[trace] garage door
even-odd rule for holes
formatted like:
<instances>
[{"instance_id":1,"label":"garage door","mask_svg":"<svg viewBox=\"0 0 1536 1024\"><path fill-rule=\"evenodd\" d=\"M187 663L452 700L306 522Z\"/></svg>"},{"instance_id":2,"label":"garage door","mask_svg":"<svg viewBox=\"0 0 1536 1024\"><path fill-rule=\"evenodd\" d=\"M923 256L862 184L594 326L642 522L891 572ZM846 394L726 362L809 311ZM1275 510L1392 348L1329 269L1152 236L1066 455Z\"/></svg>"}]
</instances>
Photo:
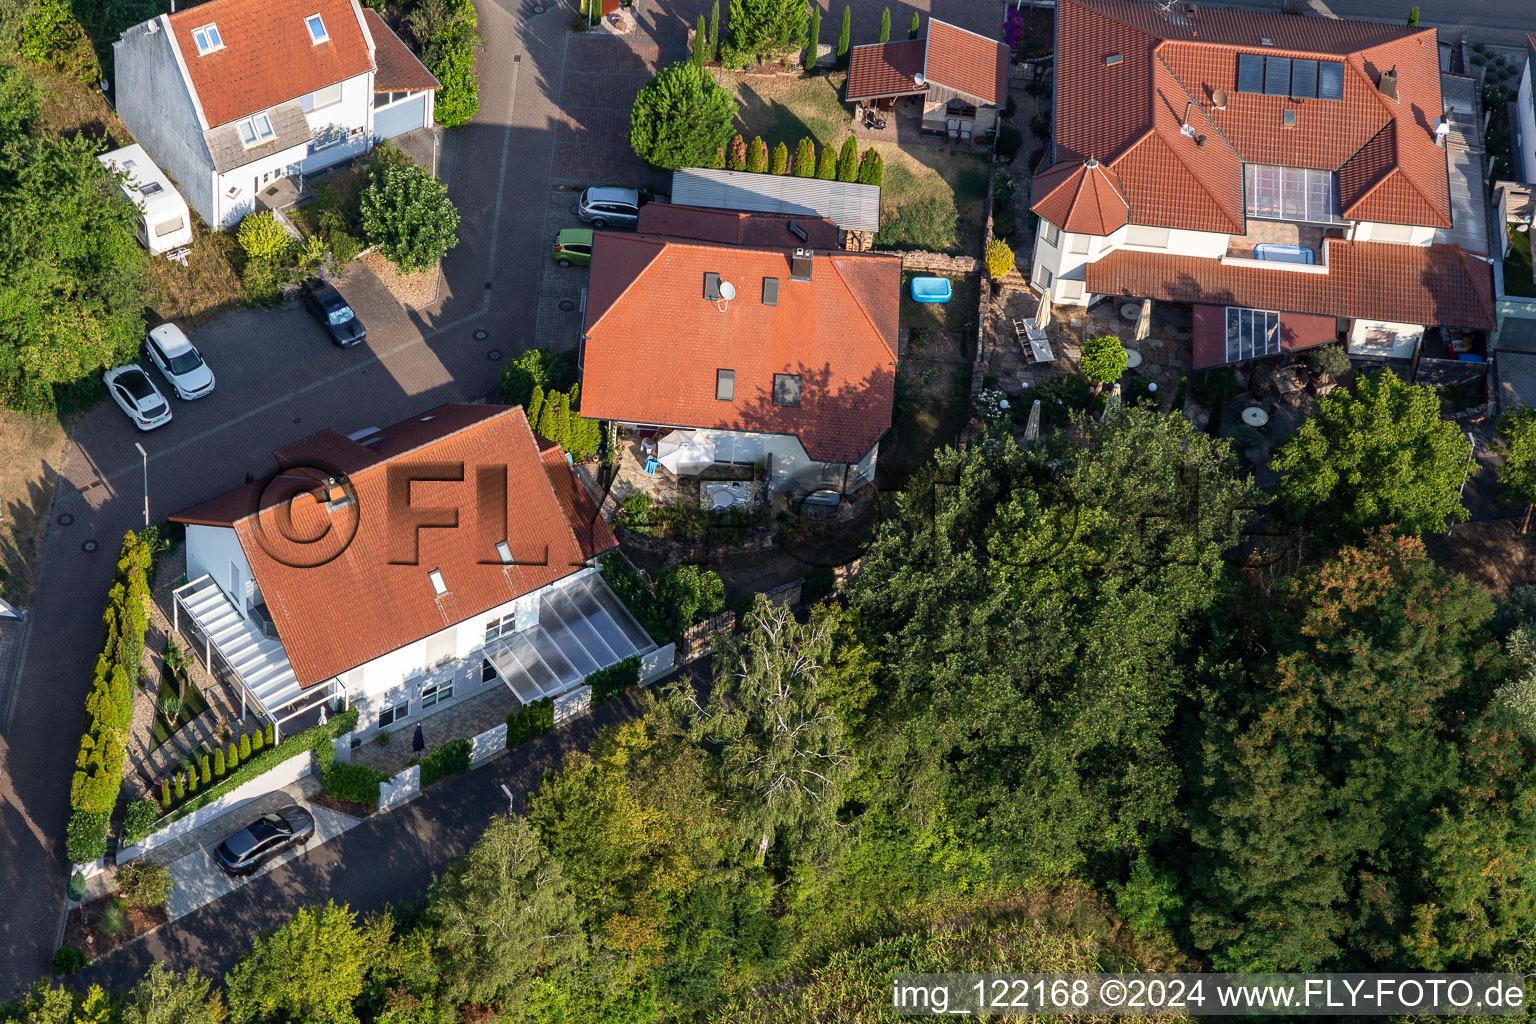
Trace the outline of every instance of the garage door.
<instances>
[{"instance_id":1,"label":"garage door","mask_svg":"<svg viewBox=\"0 0 1536 1024\"><path fill-rule=\"evenodd\" d=\"M375 112L374 134L381 138L392 138L423 126L425 114L426 94L420 94L408 100Z\"/></svg>"}]
</instances>

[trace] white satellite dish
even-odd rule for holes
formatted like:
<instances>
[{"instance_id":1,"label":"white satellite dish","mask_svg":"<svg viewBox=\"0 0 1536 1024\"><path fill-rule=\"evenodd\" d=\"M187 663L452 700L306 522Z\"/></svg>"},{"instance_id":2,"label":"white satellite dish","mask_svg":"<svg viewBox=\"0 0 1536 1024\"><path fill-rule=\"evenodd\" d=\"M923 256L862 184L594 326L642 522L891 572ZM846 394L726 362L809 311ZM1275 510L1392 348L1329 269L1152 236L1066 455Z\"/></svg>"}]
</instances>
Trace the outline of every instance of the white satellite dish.
<instances>
[{"instance_id":1,"label":"white satellite dish","mask_svg":"<svg viewBox=\"0 0 1536 1024\"><path fill-rule=\"evenodd\" d=\"M734 285L727 281L722 281L720 285L720 295L726 302L735 299L736 291Z\"/></svg>"}]
</instances>

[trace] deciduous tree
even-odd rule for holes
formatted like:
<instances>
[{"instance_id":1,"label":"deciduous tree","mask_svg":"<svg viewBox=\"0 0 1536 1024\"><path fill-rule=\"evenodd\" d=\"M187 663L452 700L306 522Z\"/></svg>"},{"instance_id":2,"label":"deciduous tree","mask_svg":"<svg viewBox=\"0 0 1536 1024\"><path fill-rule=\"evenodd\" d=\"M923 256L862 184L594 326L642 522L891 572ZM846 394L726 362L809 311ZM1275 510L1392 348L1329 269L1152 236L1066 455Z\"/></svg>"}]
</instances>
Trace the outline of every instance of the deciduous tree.
<instances>
[{"instance_id":1,"label":"deciduous tree","mask_svg":"<svg viewBox=\"0 0 1536 1024\"><path fill-rule=\"evenodd\" d=\"M364 234L396 267L406 273L434 268L458 241L459 214L447 192L446 186L426 169L413 164L401 166L388 165L374 169L369 185L359 197Z\"/></svg>"},{"instance_id":2,"label":"deciduous tree","mask_svg":"<svg viewBox=\"0 0 1536 1024\"><path fill-rule=\"evenodd\" d=\"M216 991L211 991L211 983L193 968L180 975L157 961L124 997L120 1013L121 1024L224 1024L227 1014L221 995Z\"/></svg>"},{"instance_id":3,"label":"deciduous tree","mask_svg":"<svg viewBox=\"0 0 1536 1024\"><path fill-rule=\"evenodd\" d=\"M369 964L367 943L355 924L355 915L346 907L330 902L319 908L304 907L273 933L256 938L251 950L225 978L231 1019L239 1024L249 1021L279 1019L349 1024L356 1020L353 1003L361 992Z\"/></svg>"}]
</instances>

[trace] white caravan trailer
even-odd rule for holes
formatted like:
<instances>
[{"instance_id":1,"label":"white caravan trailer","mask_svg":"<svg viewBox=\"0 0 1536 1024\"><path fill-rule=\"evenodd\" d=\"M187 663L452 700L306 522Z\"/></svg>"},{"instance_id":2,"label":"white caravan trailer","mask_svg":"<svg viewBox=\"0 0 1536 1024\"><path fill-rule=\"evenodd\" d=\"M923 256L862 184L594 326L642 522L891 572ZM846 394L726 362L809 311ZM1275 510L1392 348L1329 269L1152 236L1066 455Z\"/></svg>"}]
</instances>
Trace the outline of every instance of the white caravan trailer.
<instances>
[{"instance_id":1,"label":"white caravan trailer","mask_svg":"<svg viewBox=\"0 0 1536 1024\"><path fill-rule=\"evenodd\" d=\"M125 197L139 208L142 214L137 231L138 240L154 255L180 256L185 261L183 250L191 245L193 237L190 213L186 203L170 180L149 157L140 145L134 144L99 156L98 160L111 171L121 171L127 175L120 183Z\"/></svg>"}]
</instances>

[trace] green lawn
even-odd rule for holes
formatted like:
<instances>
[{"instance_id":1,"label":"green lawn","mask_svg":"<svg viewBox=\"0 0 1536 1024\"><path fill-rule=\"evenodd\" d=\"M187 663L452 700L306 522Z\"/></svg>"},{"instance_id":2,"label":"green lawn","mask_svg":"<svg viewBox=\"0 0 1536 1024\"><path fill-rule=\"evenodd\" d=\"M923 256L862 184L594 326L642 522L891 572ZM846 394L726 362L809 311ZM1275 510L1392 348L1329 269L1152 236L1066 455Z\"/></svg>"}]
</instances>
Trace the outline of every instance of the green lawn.
<instances>
[{"instance_id":1,"label":"green lawn","mask_svg":"<svg viewBox=\"0 0 1536 1024\"><path fill-rule=\"evenodd\" d=\"M891 143L876 143L885 167L881 199L881 231L876 243L880 248L928 250L979 255L990 164L985 154L925 146L903 148ZM718 78L740 103L736 125L746 142L761 135L770 151L782 140L793 155L800 138L811 137L819 148L840 146L852 131L852 108L841 100L843 73L811 77L749 77L721 71Z\"/></svg>"},{"instance_id":2,"label":"green lawn","mask_svg":"<svg viewBox=\"0 0 1536 1024\"><path fill-rule=\"evenodd\" d=\"M928 462L938 448L954 444L967 419L969 404L968 398L963 397L955 400L911 401L899 404L891 435L883 442L877 465L878 482L882 490L900 489L913 472Z\"/></svg>"},{"instance_id":3,"label":"green lawn","mask_svg":"<svg viewBox=\"0 0 1536 1024\"><path fill-rule=\"evenodd\" d=\"M174 724L168 723L158 709L160 699L175 696L175 687L169 677L163 675L156 700L156 709L152 730L153 746L157 748L179 729L209 709L207 703L196 686L189 680L185 685L185 696L182 709Z\"/></svg>"},{"instance_id":4,"label":"green lawn","mask_svg":"<svg viewBox=\"0 0 1536 1024\"><path fill-rule=\"evenodd\" d=\"M1536 299L1536 282L1533 277L1530 234L1511 230L1509 235L1511 246L1509 253L1504 258L1504 289L1506 294Z\"/></svg>"},{"instance_id":5,"label":"green lawn","mask_svg":"<svg viewBox=\"0 0 1536 1024\"><path fill-rule=\"evenodd\" d=\"M973 331L975 327L979 296L979 281L975 275L954 276L904 271L902 277L900 321L903 328ZM948 303L919 303L911 298L910 283L914 276L947 276L951 282L952 298Z\"/></svg>"}]
</instances>

